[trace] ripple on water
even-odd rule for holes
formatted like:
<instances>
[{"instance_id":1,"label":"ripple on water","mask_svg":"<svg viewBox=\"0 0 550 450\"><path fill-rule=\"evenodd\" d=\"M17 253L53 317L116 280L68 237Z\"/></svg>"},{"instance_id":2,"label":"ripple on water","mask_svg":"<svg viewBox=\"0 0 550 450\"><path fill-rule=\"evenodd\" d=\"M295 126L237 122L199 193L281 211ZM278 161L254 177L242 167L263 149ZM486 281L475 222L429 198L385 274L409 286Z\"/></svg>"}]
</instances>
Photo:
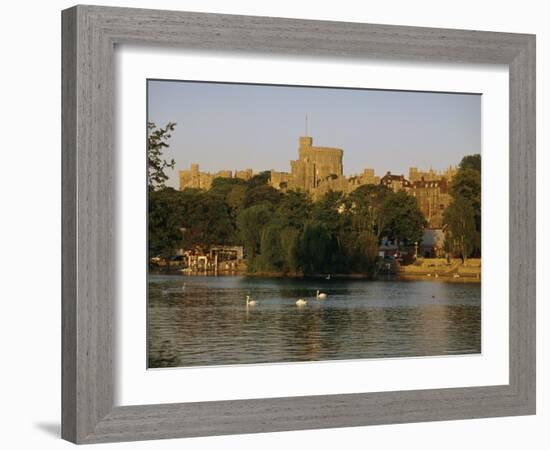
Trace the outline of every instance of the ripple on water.
<instances>
[{"instance_id":1,"label":"ripple on water","mask_svg":"<svg viewBox=\"0 0 550 450\"><path fill-rule=\"evenodd\" d=\"M481 353L481 284L462 284L421 281L309 280L293 279L263 279L252 277L191 277L155 275L149 277L147 341L149 367L170 367L259 363L440 355ZM258 301L256 305L247 307L245 301L247 294ZM317 288L329 295L322 301L315 298ZM299 297L309 301L305 307L299 308L294 304Z\"/></svg>"}]
</instances>

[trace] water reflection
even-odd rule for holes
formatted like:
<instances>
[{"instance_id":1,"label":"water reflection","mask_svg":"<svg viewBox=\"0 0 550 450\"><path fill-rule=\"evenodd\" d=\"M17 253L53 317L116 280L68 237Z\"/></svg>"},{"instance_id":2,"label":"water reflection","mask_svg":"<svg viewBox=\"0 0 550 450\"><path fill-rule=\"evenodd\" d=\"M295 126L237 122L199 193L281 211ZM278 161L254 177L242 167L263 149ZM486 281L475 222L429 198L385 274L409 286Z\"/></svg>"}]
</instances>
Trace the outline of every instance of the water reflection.
<instances>
[{"instance_id":1,"label":"water reflection","mask_svg":"<svg viewBox=\"0 0 550 450\"><path fill-rule=\"evenodd\" d=\"M147 339L149 367L165 367L349 359L479 353L481 348L480 285L417 281L412 282L268 279L241 277L187 277L152 275L149 280L148 333ZM329 295L325 300L317 300L315 295L317 288ZM301 297L307 300L307 306L297 307L295 301ZM258 302L253 306L246 306L247 294Z\"/></svg>"}]
</instances>

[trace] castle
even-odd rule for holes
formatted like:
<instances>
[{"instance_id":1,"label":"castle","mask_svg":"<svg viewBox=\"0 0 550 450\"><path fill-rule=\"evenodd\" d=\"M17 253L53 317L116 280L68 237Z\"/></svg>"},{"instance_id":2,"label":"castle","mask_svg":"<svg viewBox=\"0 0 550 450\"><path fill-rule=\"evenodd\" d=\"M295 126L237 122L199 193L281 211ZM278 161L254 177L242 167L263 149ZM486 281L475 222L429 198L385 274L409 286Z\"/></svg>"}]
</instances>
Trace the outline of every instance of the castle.
<instances>
[{"instance_id":1,"label":"castle","mask_svg":"<svg viewBox=\"0 0 550 450\"><path fill-rule=\"evenodd\" d=\"M314 146L312 136L303 136L299 138L298 159L290 161L290 172L271 171L269 184L279 190L299 190L307 192L315 199L320 198L329 191L338 191L348 194L360 186L371 184L382 184L395 192L404 190L417 199L418 204L427 221L430 228L441 228L443 211L452 200L447 188L457 169L452 166L441 173L433 170L421 171L414 167L410 167L408 180L404 175L396 175L388 172L381 178L375 175L374 168L365 168L361 174L349 176L343 175L343 150L339 148ZM191 164L190 170L179 171L180 191L189 188L209 189L216 177L250 179L253 175L252 169L231 171L226 169L215 173L199 172L199 164Z\"/></svg>"},{"instance_id":2,"label":"castle","mask_svg":"<svg viewBox=\"0 0 550 450\"><path fill-rule=\"evenodd\" d=\"M319 198L329 191L338 191L349 193L359 186L366 184L379 184L379 178L374 175L374 169L365 169L362 174L350 177L343 176L343 150L338 148L313 146L313 137L304 136L299 138L298 159L290 162L291 172L284 172L271 171L270 184L277 189L302 190L310 193L314 199Z\"/></svg>"},{"instance_id":3,"label":"castle","mask_svg":"<svg viewBox=\"0 0 550 450\"><path fill-rule=\"evenodd\" d=\"M191 164L190 170L179 170L179 189L183 190L187 188L194 188L206 190L210 189L212 183L215 178L239 178L245 180L245 181L249 179L254 175L252 169L238 170L235 171L234 176L231 170L222 170L215 173L203 172L199 172L199 164Z\"/></svg>"}]
</instances>

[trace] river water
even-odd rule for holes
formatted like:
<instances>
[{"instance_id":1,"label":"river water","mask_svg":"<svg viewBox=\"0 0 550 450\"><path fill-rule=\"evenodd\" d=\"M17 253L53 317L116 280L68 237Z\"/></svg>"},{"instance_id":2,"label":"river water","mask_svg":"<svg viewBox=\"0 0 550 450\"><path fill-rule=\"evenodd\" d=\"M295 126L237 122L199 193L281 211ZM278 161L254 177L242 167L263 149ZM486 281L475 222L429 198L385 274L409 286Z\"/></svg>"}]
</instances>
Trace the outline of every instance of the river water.
<instances>
[{"instance_id":1,"label":"river water","mask_svg":"<svg viewBox=\"0 0 550 450\"><path fill-rule=\"evenodd\" d=\"M232 276L209 277L168 275L150 275L147 326L148 364L149 368L281 362L468 354L481 353L481 284L434 281L385 281L263 278ZM247 294L258 302L255 306L245 306ZM317 300L315 294L318 289L327 295L326 300ZM307 302L306 306L297 308L295 301L303 297Z\"/></svg>"}]
</instances>

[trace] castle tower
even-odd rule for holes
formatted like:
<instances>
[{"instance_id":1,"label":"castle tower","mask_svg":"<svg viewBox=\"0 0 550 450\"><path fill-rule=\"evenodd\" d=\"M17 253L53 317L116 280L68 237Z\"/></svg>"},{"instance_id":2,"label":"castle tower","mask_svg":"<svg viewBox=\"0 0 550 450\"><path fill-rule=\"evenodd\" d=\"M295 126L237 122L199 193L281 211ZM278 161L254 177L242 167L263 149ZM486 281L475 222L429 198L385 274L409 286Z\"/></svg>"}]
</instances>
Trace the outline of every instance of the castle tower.
<instances>
[{"instance_id":1,"label":"castle tower","mask_svg":"<svg viewBox=\"0 0 550 450\"><path fill-rule=\"evenodd\" d=\"M299 147L300 149L305 148L311 148L312 146L313 141L312 137L308 136L301 136L299 139Z\"/></svg>"},{"instance_id":2,"label":"castle tower","mask_svg":"<svg viewBox=\"0 0 550 450\"><path fill-rule=\"evenodd\" d=\"M190 177L191 187L201 188L200 177L199 164L194 163L190 165Z\"/></svg>"},{"instance_id":3,"label":"castle tower","mask_svg":"<svg viewBox=\"0 0 550 450\"><path fill-rule=\"evenodd\" d=\"M343 150L337 148L313 146L313 139L309 136L300 136L298 152L299 160L291 162L291 166L292 176L294 180L293 184L295 188L304 189L308 191L314 190L318 185L319 182L330 177L339 177L343 176L343 165L342 161L343 155Z\"/></svg>"}]
</instances>

